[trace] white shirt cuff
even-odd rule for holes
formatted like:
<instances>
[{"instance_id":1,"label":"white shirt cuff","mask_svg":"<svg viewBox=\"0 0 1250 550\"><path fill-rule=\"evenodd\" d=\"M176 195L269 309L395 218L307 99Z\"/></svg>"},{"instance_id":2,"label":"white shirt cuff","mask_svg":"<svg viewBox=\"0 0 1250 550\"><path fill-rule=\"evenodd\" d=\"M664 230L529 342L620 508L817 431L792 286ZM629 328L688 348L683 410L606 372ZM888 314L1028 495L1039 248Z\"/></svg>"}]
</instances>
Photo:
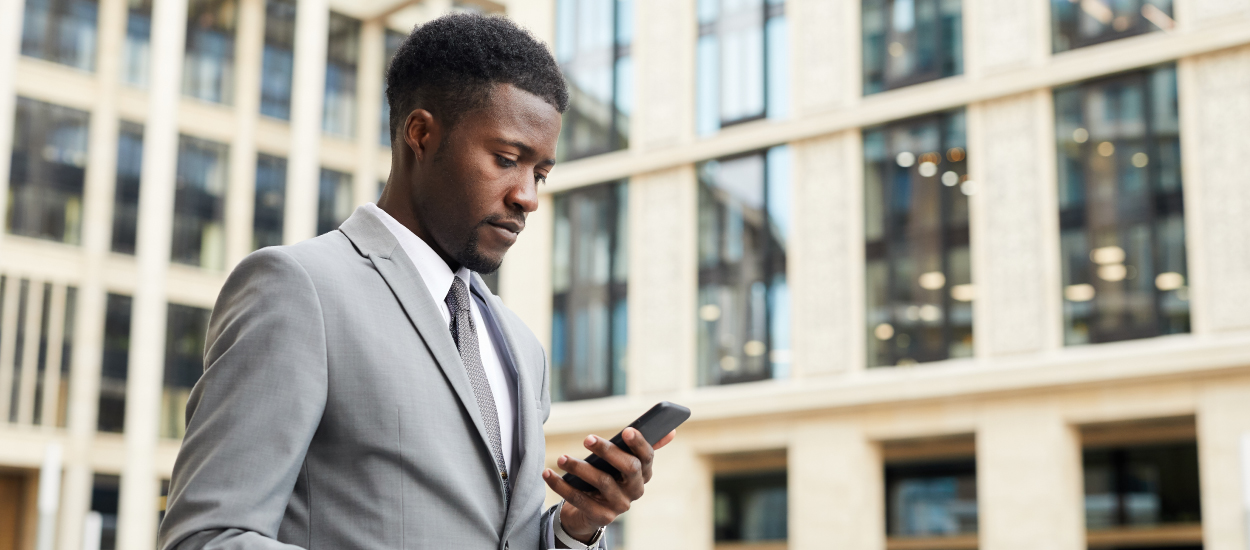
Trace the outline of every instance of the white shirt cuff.
<instances>
[{"instance_id":1,"label":"white shirt cuff","mask_svg":"<svg viewBox=\"0 0 1250 550\"><path fill-rule=\"evenodd\" d=\"M560 514L564 501L561 501L552 515L552 527L551 531L558 540L570 549L579 550L600 550L605 529L601 528L596 532L589 544L584 544L569 535L563 528L560 522ZM554 544L554 540L549 542Z\"/></svg>"}]
</instances>

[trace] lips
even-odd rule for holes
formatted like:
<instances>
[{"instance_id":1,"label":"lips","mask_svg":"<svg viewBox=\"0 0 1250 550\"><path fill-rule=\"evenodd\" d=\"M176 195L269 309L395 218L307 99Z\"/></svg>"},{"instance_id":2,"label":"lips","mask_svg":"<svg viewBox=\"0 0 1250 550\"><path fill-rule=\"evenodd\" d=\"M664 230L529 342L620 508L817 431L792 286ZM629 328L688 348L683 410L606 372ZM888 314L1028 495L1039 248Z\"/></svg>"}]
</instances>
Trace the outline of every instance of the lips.
<instances>
[{"instance_id":1,"label":"lips","mask_svg":"<svg viewBox=\"0 0 1250 550\"><path fill-rule=\"evenodd\" d=\"M524 228L524 223L520 223L513 221L502 221L490 222L490 225L500 228L515 234L519 234Z\"/></svg>"}]
</instances>

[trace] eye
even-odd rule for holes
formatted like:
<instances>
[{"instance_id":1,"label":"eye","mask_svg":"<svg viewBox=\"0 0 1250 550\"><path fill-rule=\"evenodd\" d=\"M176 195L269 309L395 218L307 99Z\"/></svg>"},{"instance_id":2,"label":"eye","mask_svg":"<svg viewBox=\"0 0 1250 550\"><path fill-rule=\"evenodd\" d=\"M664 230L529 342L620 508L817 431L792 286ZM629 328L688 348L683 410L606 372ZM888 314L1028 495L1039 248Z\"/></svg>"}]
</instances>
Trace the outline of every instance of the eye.
<instances>
[{"instance_id":1,"label":"eye","mask_svg":"<svg viewBox=\"0 0 1250 550\"><path fill-rule=\"evenodd\" d=\"M504 168L512 168L517 166L517 162L501 155L496 154L495 156L498 164Z\"/></svg>"},{"instance_id":2,"label":"eye","mask_svg":"<svg viewBox=\"0 0 1250 550\"><path fill-rule=\"evenodd\" d=\"M543 184L547 183L547 177L545 174L535 173L535 177L536 183Z\"/></svg>"}]
</instances>

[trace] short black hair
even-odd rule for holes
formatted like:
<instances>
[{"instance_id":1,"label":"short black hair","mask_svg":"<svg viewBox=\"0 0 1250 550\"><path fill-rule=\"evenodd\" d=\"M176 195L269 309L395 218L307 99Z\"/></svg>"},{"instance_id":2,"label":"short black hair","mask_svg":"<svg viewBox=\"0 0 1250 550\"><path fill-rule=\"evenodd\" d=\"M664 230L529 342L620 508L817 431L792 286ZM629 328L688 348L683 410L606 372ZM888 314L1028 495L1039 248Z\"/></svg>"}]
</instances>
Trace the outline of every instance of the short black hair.
<instances>
[{"instance_id":1,"label":"short black hair","mask_svg":"<svg viewBox=\"0 0 1250 550\"><path fill-rule=\"evenodd\" d=\"M415 28L397 49L386 71L386 97L390 110L389 124L390 136L393 142L409 114L415 108L426 109L450 127L455 125L464 114L485 105L494 84L509 84L538 96L562 113L568 109L569 93L558 65L543 43L507 18L466 13L447 14Z\"/></svg>"}]
</instances>

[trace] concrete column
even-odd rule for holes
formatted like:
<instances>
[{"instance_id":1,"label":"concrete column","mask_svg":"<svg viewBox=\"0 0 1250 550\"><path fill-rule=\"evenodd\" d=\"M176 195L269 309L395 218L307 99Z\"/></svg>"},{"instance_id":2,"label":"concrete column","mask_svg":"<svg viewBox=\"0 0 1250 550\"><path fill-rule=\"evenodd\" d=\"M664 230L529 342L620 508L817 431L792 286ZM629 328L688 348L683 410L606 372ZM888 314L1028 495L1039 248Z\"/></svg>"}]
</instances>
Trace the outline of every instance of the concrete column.
<instances>
[{"instance_id":1,"label":"concrete column","mask_svg":"<svg viewBox=\"0 0 1250 550\"><path fill-rule=\"evenodd\" d=\"M234 113L237 129L231 143L229 184L226 196L225 229L226 272L231 270L241 259L252 251L256 163L256 127L259 114L265 14L264 0L240 0L238 26L236 37L236 72Z\"/></svg>"},{"instance_id":2,"label":"concrete column","mask_svg":"<svg viewBox=\"0 0 1250 550\"><path fill-rule=\"evenodd\" d=\"M6 216L8 211L7 203L16 99L15 95L16 67L20 54L23 21L24 1L18 0L7 0L0 3L0 248L2 248L7 226Z\"/></svg>"},{"instance_id":3,"label":"concrete column","mask_svg":"<svg viewBox=\"0 0 1250 550\"><path fill-rule=\"evenodd\" d=\"M292 244L315 236L316 232L320 162L319 158L325 85L325 72L329 14L327 0L301 0L297 8L291 110L291 148L288 156L284 219L284 243Z\"/></svg>"},{"instance_id":4,"label":"concrete column","mask_svg":"<svg viewBox=\"0 0 1250 550\"><path fill-rule=\"evenodd\" d=\"M382 89L385 67L385 28L383 19L363 21L362 27L357 86L357 107L359 113L356 138L358 151L354 176L354 203L358 205L377 201L379 176L377 163L381 128Z\"/></svg>"},{"instance_id":5,"label":"concrete column","mask_svg":"<svg viewBox=\"0 0 1250 550\"><path fill-rule=\"evenodd\" d=\"M632 120L630 146L634 149L657 149L691 141L695 138L694 127L695 68L696 61L697 25L694 0L638 0L636 4L635 39L633 46L636 86L635 104L644 107L637 110Z\"/></svg>"},{"instance_id":6,"label":"concrete column","mask_svg":"<svg viewBox=\"0 0 1250 550\"><path fill-rule=\"evenodd\" d=\"M971 78L980 78L1001 72L1041 64L1050 55L1051 47L1049 3L1026 0L963 0L963 31L964 73Z\"/></svg>"},{"instance_id":7,"label":"concrete column","mask_svg":"<svg viewBox=\"0 0 1250 550\"><path fill-rule=\"evenodd\" d=\"M1084 549L1083 485L1080 442L1076 430L1065 423L1058 411L1039 403L1020 403L988 409L982 417L977 437L977 469L980 548L987 550L1080 550Z\"/></svg>"},{"instance_id":8,"label":"concrete column","mask_svg":"<svg viewBox=\"0 0 1250 550\"><path fill-rule=\"evenodd\" d=\"M788 544L790 548L835 548L849 550L877 550L885 546L883 467L878 446L867 439L857 426L830 422L809 422L794 428L788 450L789 533Z\"/></svg>"},{"instance_id":9,"label":"concrete column","mask_svg":"<svg viewBox=\"0 0 1250 550\"><path fill-rule=\"evenodd\" d=\"M977 291L974 303L974 337L976 353L981 357L1037 352L1062 346L1062 299L1060 286L1057 200L1053 124L1049 91L1042 90L969 106L968 111L968 142L969 175L974 184L975 194L970 198L973 283Z\"/></svg>"},{"instance_id":10,"label":"concrete column","mask_svg":"<svg viewBox=\"0 0 1250 550\"><path fill-rule=\"evenodd\" d=\"M1245 473L1241 468L1242 460L1240 442L1250 431L1250 383L1213 380L1202 385L1199 390L1197 418L1201 504L1204 547L1208 550L1243 550L1250 546L1250 526L1246 523L1250 512L1243 503L1242 494Z\"/></svg>"},{"instance_id":11,"label":"concrete column","mask_svg":"<svg viewBox=\"0 0 1250 550\"><path fill-rule=\"evenodd\" d=\"M785 7L791 42L792 113L797 116L809 115L858 103L862 93L862 51L860 2L833 2L826 0L788 0Z\"/></svg>"},{"instance_id":12,"label":"concrete column","mask_svg":"<svg viewBox=\"0 0 1250 550\"><path fill-rule=\"evenodd\" d=\"M1246 185L1245 160L1250 148L1250 46L1180 60L1179 69L1182 163L1186 213L1185 217L1188 245L1192 327L1194 333L1212 333L1250 329L1250 318L1245 313L1250 304L1250 253L1250 240L1244 238L1250 231L1250 186Z\"/></svg>"},{"instance_id":13,"label":"concrete column","mask_svg":"<svg viewBox=\"0 0 1250 550\"><path fill-rule=\"evenodd\" d=\"M636 176L630 180L629 201L629 337L627 353L629 359L628 394L667 393L694 387L696 382L697 230L697 188L694 166L687 166Z\"/></svg>"},{"instance_id":14,"label":"concrete column","mask_svg":"<svg viewBox=\"0 0 1250 550\"><path fill-rule=\"evenodd\" d=\"M700 456L679 436L655 456L654 470L656 476L648 486L645 497L635 502L629 512L625 527L628 548L663 550L711 549L713 545L712 528L712 472L706 459Z\"/></svg>"},{"instance_id":15,"label":"concrete column","mask_svg":"<svg viewBox=\"0 0 1250 550\"><path fill-rule=\"evenodd\" d=\"M17 320L25 325L23 346L24 352L21 359L21 364L15 366L20 371L20 382L17 388L17 424L30 425L32 417L36 385L36 374L42 315L42 300L45 280L32 279L27 290L27 303L26 318Z\"/></svg>"},{"instance_id":16,"label":"concrete column","mask_svg":"<svg viewBox=\"0 0 1250 550\"><path fill-rule=\"evenodd\" d=\"M803 377L861 371L865 364L865 330L863 288L864 266L862 177L863 165L860 131L851 131L791 144L794 152L793 225L787 258L792 297L794 357L794 377Z\"/></svg>"},{"instance_id":17,"label":"concrete column","mask_svg":"<svg viewBox=\"0 0 1250 550\"><path fill-rule=\"evenodd\" d=\"M527 216L526 227L503 261L508 267L500 270L500 296L531 330L546 349L550 350L551 337L552 287L552 255L554 216L552 195L540 195L538 210Z\"/></svg>"},{"instance_id":18,"label":"concrete column","mask_svg":"<svg viewBox=\"0 0 1250 550\"><path fill-rule=\"evenodd\" d=\"M125 421L126 462L121 477L118 540L118 548L151 548L155 545L156 521L155 499L158 494L155 465L163 370L167 307L167 274L170 262L175 179L178 148L178 112L182 64L185 46L186 0L155 0L153 8L151 46L151 74L166 76L152 79L150 85L142 163L137 233L136 282L133 304Z\"/></svg>"},{"instance_id":19,"label":"concrete column","mask_svg":"<svg viewBox=\"0 0 1250 550\"><path fill-rule=\"evenodd\" d=\"M1192 28L1207 25L1217 25L1233 18L1250 14L1250 0L1176 0L1174 4L1174 17L1179 28Z\"/></svg>"}]
</instances>

